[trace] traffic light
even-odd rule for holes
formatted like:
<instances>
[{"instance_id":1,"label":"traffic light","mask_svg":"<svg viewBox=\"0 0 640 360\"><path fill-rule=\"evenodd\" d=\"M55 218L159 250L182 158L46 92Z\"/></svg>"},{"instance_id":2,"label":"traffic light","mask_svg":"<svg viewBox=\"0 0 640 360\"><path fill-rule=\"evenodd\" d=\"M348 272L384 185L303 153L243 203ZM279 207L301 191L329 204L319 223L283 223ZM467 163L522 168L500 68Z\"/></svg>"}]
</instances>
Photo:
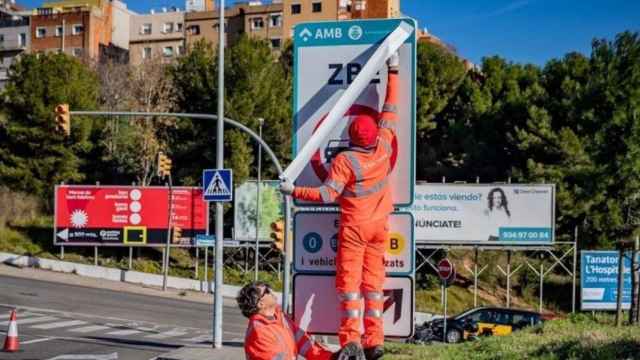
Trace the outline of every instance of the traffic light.
<instances>
[{"instance_id":1,"label":"traffic light","mask_svg":"<svg viewBox=\"0 0 640 360\"><path fill-rule=\"evenodd\" d=\"M175 226L173 227L172 242L175 243L179 243L182 237L182 229L179 227Z\"/></svg>"},{"instance_id":2,"label":"traffic light","mask_svg":"<svg viewBox=\"0 0 640 360\"><path fill-rule=\"evenodd\" d=\"M171 172L172 162L162 151L158 153L157 174L160 178L161 177L169 176Z\"/></svg>"},{"instance_id":3,"label":"traffic light","mask_svg":"<svg viewBox=\"0 0 640 360\"><path fill-rule=\"evenodd\" d=\"M271 232L270 236L273 241L272 247L273 247L282 252L284 251L284 221L278 220L279 221L272 222L271 225L272 232Z\"/></svg>"},{"instance_id":4,"label":"traffic light","mask_svg":"<svg viewBox=\"0 0 640 360\"><path fill-rule=\"evenodd\" d=\"M71 126L70 119L69 104L58 104L55 108L55 113L56 131L63 133L66 137L70 136Z\"/></svg>"}]
</instances>

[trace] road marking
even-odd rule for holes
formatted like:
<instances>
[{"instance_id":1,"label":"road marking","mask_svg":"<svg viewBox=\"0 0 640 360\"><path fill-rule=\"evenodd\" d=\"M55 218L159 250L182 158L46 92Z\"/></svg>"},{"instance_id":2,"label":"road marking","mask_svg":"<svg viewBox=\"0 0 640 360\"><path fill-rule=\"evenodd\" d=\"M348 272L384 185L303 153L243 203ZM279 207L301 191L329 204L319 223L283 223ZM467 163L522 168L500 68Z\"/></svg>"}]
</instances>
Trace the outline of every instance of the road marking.
<instances>
[{"instance_id":1,"label":"road marking","mask_svg":"<svg viewBox=\"0 0 640 360\"><path fill-rule=\"evenodd\" d=\"M117 331L106 333L106 335L113 335L118 336L131 335L136 334L141 332L138 330L120 330L118 331Z\"/></svg>"},{"instance_id":2,"label":"road marking","mask_svg":"<svg viewBox=\"0 0 640 360\"><path fill-rule=\"evenodd\" d=\"M173 330L172 330L156 334L150 335L145 336L145 338L162 339L173 337L183 336L188 334L189 333L183 330L175 329Z\"/></svg>"},{"instance_id":3,"label":"road marking","mask_svg":"<svg viewBox=\"0 0 640 360\"><path fill-rule=\"evenodd\" d=\"M44 317L31 318L25 319L18 319L16 324L21 325L35 323L39 322L54 321L59 319L57 318L48 316L44 316ZM5 322L0 322L0 326L7 326L9 323L9 321L3 321Z\"/></svg>"},{"instance_id":4,"label":"road marking","mask_svg":"<svg viewBox=\"0 0 640 360\"><path fill-rule=\"evenodd\" d=\"M65 327L69 327L78 325L82 325L87 324L85 321L77 320L70 320L72 321L67 321L51 323L39 325L30 326L31 328L38 329L53 329Z\"/></svg>"},{"instance_id":5,"label":"road marking","mask_svg":"<svg viewBox=\"0 0 640 360\"><path fill-rule=\"evenodd\" d=\"M101 355L89 354L66 355L61 355L48 359L49 360L118 360L118 352L114 353Z\"/></svg>"},{"instance_id":6,"label":"road marking","mask_svg":"<svg viewBox=\"0 0 640 360\"><path fill-rule=\"evenodd\" d=\"M18 319L32 316L44 316L41 314L37 314L29 312L25 312L23 313L16 311L16 315ZM2 320L9 319L9 318L11 315L11 311L9 311L9 312L1 314L0 315L0 320Z\"/></svg>"},{"instance_id":7,"label":"road marking","mask_svg":"<svg viewBox=\"0 0 640 360\"><path fill-rule=\"evenodd\" d=\"M41 339L36 339L25 341L21 341L20 344L21 345L31 344L41 342L52 340L56 339L54 338L39 338Z\"/></svg>"},{"instance_id":8,"label":"road marking","mask_svg":"<svg viewBox=\"0 0 640 360\"><path fill-rule=\"evenodd\" d=\"M204 334L206 335L202 335L191 338L185 339L181 339L181 341L196 343L209 341L213 341L213 335L211 334Z\"/></svg>"},{"instance_id":9,"label":"road marking","mask_svg":"<svg viewBox=\"0 0 640 360\"><path fill-rule=\"evenodd\" d=\"M83 333L93 332L102 330L111 329L111 327L99 325L92 325L94 326L89 326L72 329L68 330L68 331L72 332Z\"/></svg>"}]
</instances>

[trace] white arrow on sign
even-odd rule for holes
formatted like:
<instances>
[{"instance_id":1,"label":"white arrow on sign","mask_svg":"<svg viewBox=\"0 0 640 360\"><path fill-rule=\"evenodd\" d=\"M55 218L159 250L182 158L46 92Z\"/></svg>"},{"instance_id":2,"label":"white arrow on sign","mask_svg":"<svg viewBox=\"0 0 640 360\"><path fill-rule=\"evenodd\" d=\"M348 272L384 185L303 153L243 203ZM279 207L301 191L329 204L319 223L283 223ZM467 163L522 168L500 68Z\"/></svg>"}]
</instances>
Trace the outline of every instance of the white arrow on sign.
<instances>
[{"instance_id":1,"label":"white arrow on sign","mask_svg":"<svg viewBox=\"0 0 640 360\"><path fill-rule=\"evenodd\" d=\"M57 236L63 240L63 241L67 241L69 237L69 230L67 229L65 229L56 234L58 235Z\"/></svg>"},{"instance_id":2,"label":"white arrow on sign","mask_svg":"<svg viewBox=\"0 0 640 360\"><path fill-rule=\"evenodd\" d=\"M118 352L113 352L115 353L101 355L87 354L60 355L53 358L47 360L118 360Z\"/></svg>"},{"instance_id":3,"label":"white arrow on sign","mask_svg":"<svg viewBox=\"0 0 640 360\"><path fill-rule=\"evenodd\" d=\"M405 22L402 22L382 43L363 67L353 82L344 92L330 111L313 136L312 136L285 170L281 178L294 182L320 146L327 138L346 112L371 81L387 59L396 52L413 31L413 28Z\"/></svg>"}]
</instances>

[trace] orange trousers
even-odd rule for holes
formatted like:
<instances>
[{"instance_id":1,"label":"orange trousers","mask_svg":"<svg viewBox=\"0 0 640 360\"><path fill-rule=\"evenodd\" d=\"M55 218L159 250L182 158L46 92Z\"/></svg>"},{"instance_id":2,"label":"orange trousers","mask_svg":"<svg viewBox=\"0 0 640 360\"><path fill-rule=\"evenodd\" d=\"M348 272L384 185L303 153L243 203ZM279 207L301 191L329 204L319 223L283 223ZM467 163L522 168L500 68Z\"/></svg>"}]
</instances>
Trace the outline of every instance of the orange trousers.
<instances>
[{"instance_id":1,"label":"orange trousers","mask_svg":"<svg viewBox=\"0 0 640 360\"><path fill-rule=\"evenodd\" d=\"M336 275L336 287L341 305L342 315L338 334L341 347L350 342L361 343L364 348L382 345L384 340L383 322L382 318L384 301L383 290L383 285L385 277L384 254L386 245L388 241L388 218L377 220L356 225L341 224L338 235L338 245ZM359 332L364 321L364 335ZM364 299L364 314L361 314L363 297Z\"/></svg>"}]
</instances>

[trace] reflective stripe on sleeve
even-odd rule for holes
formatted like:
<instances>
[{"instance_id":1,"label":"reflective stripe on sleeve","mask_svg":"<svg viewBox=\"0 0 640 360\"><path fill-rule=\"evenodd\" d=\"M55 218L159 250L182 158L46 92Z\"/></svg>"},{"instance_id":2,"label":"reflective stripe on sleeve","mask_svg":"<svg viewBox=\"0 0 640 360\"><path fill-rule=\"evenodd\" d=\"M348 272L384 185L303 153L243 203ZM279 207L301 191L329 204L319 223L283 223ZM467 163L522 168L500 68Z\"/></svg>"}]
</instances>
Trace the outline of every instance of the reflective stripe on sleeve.
<instances>
[{"instance_id":1,"label":"reflective stripe on sleeve","mask_svg":"<svg viewBox=\"0 0 640 360\"><path fill-rule=\"evenodd\" d=\"M286 358L286 354L285 352L281 352L277 354L271 359L274 360L287 360Z\"/></svg>"},{"instance_id":2,"label":"reflective stripe on sleeve","mask_svg":"<svg viewBox=\"0 0 640 360\"><path fill-rule=\"evenodd\" d=\"M387 154L391 155L393 151L392 148L391 144L386 140L385 139L381 139L380 143L384 148L387 153Z\"/></svg>"},{"instance_id":3,"label":"reflective stripe on sleeve","mask_svg":"<svg viewBox=\"0 0 640 360\"><path fill-rule=\"evenodd\" d=\"M324 186L319 187L320 194L323 202L326 203L331 203L333 200L331 196L327 187L327 186L322 185Z\"/></svg>"},{"instance_id":4,"label":"reflective stripe on sleeve","mask_svg":"<svg viewBox=\"0 0 640 360\"><path fill-rule=\"evenodd\" d=\"M375 292L371 291L373 292L366 292L365 294L365 298L368 300L372 300L379 301L383 300L384 294L381 292Z\"/></svg>"},{"instance_id":5,"label":"reflective stripe on sleeve","mask_svg":"<svg viewBox=\"0 0 640 360\"><path fill-rule=\"evenodd\" d=\"M325 181L324 185L334 190L339 194L341 194L344 188L344 184L338 182L334 180L328 179L329 180Z\"/></svg>"},{"instance_id":6,"label":"reflective stripe on sleeve","mask_svg":"<svg viewBox=\"0 0 640 360\"><path fill-rule=\"evenodd\" d=\"M342 317L345 318L359 318L360 316L360 310L358 309L347 309L342 312Z\"/></svg>"},{"instance_id":7,"label":"reflective stripe on sleeve","mask_svg":"<svg viewBox=\"0 0 640 360\"><path fill-rule=\"evenodd\" d=\"M370 317L381 318L383 314L384 313L380 310L374 309L368 309L366 312L366 317Z\"/></svg>"},{"instance_id":8,"label":"reflective stripe on sleeve","mask_svg":"<svg viewBox=\"0 0 640 360\"><path fill-rule=\"evenodd\" d=\"M397 105L388 103L385 103L383 106L382 111L385 112L397 113Z\"/></svg>"},{"instance_id":9,"label":"reflective stripe on sleeve","mask_svg":"<svg viewBox=\"0 0 640 360\"><path fill-rule=\"evenodd\" d=\"M385 120L381 120L378 125L379 125L380 128L385 128L395 130L396 126L396 122L395 121Z\"/></svg>"},{"instance_id":10,"label":"reflective stripe on sleeve","mask_svg":"<svg viewBox=\"0 0 640 360\"><path fill-rule=\"evenodd\" d=\"M298 329L296 332L295 336L295 340L296 344L305 334L305 331L301 329Z\"/></svg>"},{"instance_id":11,"label":"reflective stripe on sleeve","mask_svg":"<svg viewBox=\"0 0 640 360\"><path fill-rule=\"evenodd\" d=\"M358 300L362 298L361 293L357 292L345 292L347 293L342 293L338 295L340 301L349 301Z\"/></svg>"}]
</instances>

